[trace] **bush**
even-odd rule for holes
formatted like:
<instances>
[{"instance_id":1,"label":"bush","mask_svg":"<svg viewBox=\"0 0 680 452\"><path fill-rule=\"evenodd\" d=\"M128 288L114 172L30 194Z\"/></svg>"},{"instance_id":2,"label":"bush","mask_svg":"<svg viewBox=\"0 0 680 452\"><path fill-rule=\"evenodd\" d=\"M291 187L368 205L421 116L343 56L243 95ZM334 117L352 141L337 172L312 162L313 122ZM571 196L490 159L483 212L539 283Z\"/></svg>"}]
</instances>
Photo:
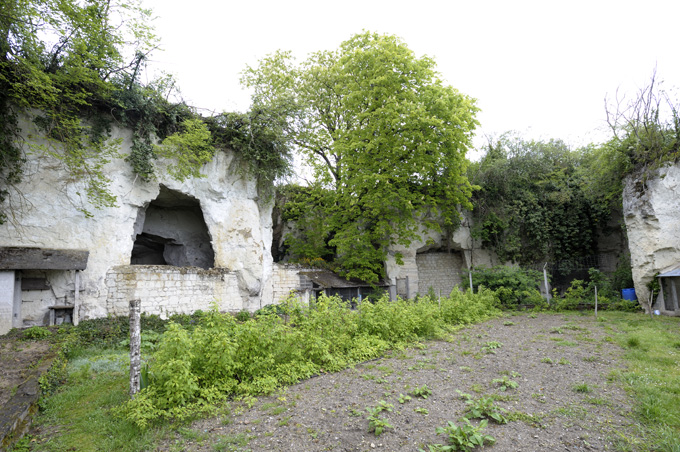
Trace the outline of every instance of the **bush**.
<instances>
[{"instance_id":1,"label":"bush","mask_svg":"<svg viewBox=\"0 0 680 452\"><path fill-rule=\"evenodd\" d=\"M27 340L41 340L46 338L50 336L51 332L47 329L43 327L39 326L34 326L27 329L22 332L22 339Z\"/></svg>"},{"instance_id":2,"label":"bush","mask_svg":"<svg viewBox=\"0 0 680 452\"><path fill-rule=\"evenodd\" d=\"M359 310L354 311L338 297L321 296L313 305L306 306L296 298L289 298L279 306L263 308L250 322L238 323L233 316L221 314L214 309L204 315L192 331L174 322L170 323L149 365L149 386L119 409L120 413L143 428L161 418L182 419L229 395L253 395L270 393L278 388L322 372L337 371L358 362L377 357L389 348L422 338L435 337L452 325L466 324L486 319L497 314L495 294L490 290L483 288L479 294L454 290L449 297L442 297L441 303L426 297L417 301L398 300L392 303L385 295L374 303L362 303Z\"/></svg>"},{"instance_id":3,"label":"bush","mask_svg":"<svg viewBox=\"0 0 680 452\"><path fill-rule=\"evenodd\" d=\"M483 286L494 291L500 303L500 306L505 309L515 309L521 304L535 304L531 302L536 300L535 293L539 294L538 289L541 285L543 280L543 276L541 272L537 271L508 266L496 266L491 268L481 267L475 268L472 272L473 287ZM469 288L469 275L463 279L463 288Z\"/></svg>"}]
</instances>

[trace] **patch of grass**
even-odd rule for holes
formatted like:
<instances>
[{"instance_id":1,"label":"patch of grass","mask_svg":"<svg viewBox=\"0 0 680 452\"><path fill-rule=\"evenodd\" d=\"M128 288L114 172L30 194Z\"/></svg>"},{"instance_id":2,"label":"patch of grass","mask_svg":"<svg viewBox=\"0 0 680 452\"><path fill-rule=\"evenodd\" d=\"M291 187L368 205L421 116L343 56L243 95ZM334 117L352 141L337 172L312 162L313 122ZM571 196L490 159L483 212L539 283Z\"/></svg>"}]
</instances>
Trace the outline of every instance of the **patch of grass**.
<instances>
[{"instance_id":1,"label":"patch of grass","mask_svg":"<svg viewBox=\"0 0 680 452\"><path fill-rule=\"evenodd\" d=\"M539 428L543 425L541 423L544 415L538 414L531 414L519 411L514 411L507 413L506 418L508 422L513 422L518 421L523 422L528 425Z\"/></svg>"},{"instance_id":2,"label":"patch of grass","mask_svg":"<svg viewBox=\"0 0 680 452\"><path fill-rule=\"evenodd\" d=\"M553 360L552 359L548 357L545 357L541 359L541 361L542 363L553 364Z\"/></svg>"},{"instance_id":3,"label":"patch of grass","mask_svg":"<svg viewBox=\"0 0 680 452\"><path fill-rule=\"evenodd\" d=\"M40 443L40 450L45 452L71 450L104 450L129 451L152 450L157 437L158 431L152 429L142 430L132 422L113 415L111 409L119 405L128 399L128 376L121 372L96 374L91 378L77 381L62 387L60 391L43 401L43 411L35 418L35 424L47 427L51 425L66 426L60 430L59 435L50 435L46 441Z\"/></svg>"},{"instance_id":4,"label":"patch of grass","mask_svg":"<svg viewBox=\"0 0 680 452\"><path fill-rule=\"evenodd\" d=\"M647 429L648 448L656 450L673 451L680 450L680 373L677 366L680 361L680 352L677 347L680 328L680 318L656 316L652 319L642 314L612 312L606 314L607 322L615 326L615 331L623 331L616 335L616 340L626 351L624 356L627 366L626 371L611 372L608 378L623 383L636 402L633 411L635 416Z\"/></svg>"},{"instance_id":5,"label":"patch of grass","mask_svg":"<svg viewBox=\"0 0 680 452\"><path fill-rule=\"evenodd\" d=\"M579 384L575 384L572 388L573 391L579 393L588 393L592 392L592 388L587 384L585 383L581 383Z\"/></svg>"}]
</instances>

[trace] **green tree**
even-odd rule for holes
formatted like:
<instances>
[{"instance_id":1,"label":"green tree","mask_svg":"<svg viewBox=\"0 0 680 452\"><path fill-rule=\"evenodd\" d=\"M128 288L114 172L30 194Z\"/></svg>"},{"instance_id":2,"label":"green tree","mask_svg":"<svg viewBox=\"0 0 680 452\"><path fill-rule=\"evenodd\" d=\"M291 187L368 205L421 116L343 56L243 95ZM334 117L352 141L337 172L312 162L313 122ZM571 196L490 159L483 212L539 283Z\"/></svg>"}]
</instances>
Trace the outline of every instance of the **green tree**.
<instances>
[{"instance_id":1,"label":"green tree","mask_svg":"<svg viewBox=\"0 0 680 452\"><path fill-rule=\"evenodd\" d=\"M465 175L467 162L465 157L475 125L475 101L441 82L433 60L427 57L418 58L401 40L393 36L363 32L342 43L338 50L313 53L299 65L295 63L290 53L280 51L260 61L259 65L244 72L243 83L254 90L252 108L268 116L291 146L297 148L305 157L315 176L310 189L317 193L318 207L323 209L330 236L328 245L336 251L336 262L347 276L374 282L384 274L384 263L389 245L398 244L406 245L419 236L421 221L429 228L454 227L458 221L458 205L468 206L472 188Z\"/></svg>"}]
</instances>

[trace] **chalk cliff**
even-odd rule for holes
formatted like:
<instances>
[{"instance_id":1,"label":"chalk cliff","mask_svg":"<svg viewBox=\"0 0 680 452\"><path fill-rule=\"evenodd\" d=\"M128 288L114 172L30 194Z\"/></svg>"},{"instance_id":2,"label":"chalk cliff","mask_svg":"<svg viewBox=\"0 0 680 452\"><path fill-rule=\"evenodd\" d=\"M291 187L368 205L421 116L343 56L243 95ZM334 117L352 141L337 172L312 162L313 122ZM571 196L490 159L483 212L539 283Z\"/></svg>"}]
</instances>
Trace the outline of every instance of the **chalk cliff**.
<instances>
[{"instance_id":1,"label":"chalk cliff","mask_svg":"<svg viewBox=\"0 0 680 452\"><path fill-rule=\"evenodd\" d=\"M72 179L57 160L43 154L28 154L23 180L10 199L13 215L7 223L0 226L0 246L89 250L88 266L80 275L79 300L74 315L78 320L108 315L107 299L114 295L122 299L127 295L116 294L115 277L106 278L115 266L117 274L127 275L127 289L133 297L135 285L128 283L138 269L160 265L183 267L194 266L199 274L213 268L221 270L207 279L216 278L236 286L220 293L229 294L229 300L221 300L219 293L207 292L222 310L255 309L261 305L263 297L271 297L272 258L270 249L272 240L271 199L262 196L254 179L243 176L238 170L239 160L232 152L218 152L212 161L201 169L205 177L178 182L160 172L157 181L143 182L124 159L131 146L131 132L113 129L112 138L122 139L121 157L106 164L105 173L111 178L110 189L117 199L116 207L95 209L87 204L84 183ZM49 305L74 303L75 279L73 271L36 271L22 270L24 276L47 278L49 290L23 292L22 314L24 325L44 323ZM171 290L179 283L164 271L154 277L156 291ZM183 312L207 308L187 298ZM40 136L29 124L23 123L25 136ZM81 212L83 206L93 215L89 218ZM132 263L132 271L119 269Z\"/></svg>"},{"instance_id":2,"label":"chalk cliff","mask_svg":"<svg viewBox=\"0 0 680 452\"><path fill-rule=\"evenodd\" d=\"M625 181L623 196L623 211L631 257L633 279L638 299L648 300L650 295L647 285L654 277L656 273L662 273L680 265L680 165L669 165L653 172L645 180L639 176L628 176Z\"/></svg>"}]
</instances>

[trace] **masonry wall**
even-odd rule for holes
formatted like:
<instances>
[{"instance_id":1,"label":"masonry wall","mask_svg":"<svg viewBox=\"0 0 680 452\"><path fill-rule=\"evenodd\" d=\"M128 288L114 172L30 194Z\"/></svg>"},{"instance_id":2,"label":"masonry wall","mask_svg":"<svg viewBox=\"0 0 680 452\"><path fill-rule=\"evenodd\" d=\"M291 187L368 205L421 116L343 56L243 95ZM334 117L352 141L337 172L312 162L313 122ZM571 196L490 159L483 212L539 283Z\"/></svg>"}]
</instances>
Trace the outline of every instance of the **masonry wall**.
<instances>
[{"instance_id":1,"label":"masonry wall","mask_svg":"<svg viewBox=\"0 0 680 452\"><path fill-rule=\"evenodd\" d=\"M448 296L457 284L458 286L461 282L461 277L460 273L463 266L463 262L460 252L432 252L417 254L416 259L419 281L418 285L420 294L426 294L431 286L434 290L435 294L440 294L444 296Z\"/></svg>"},{"instance_id":2,"label":"masonry wall","mask_svg":"<svg viewBox=\"0 0 680 452\"><path fill-rule=\"evenodd\" d=\"M301 267L297 265L287 264L274 264L273 268L272 279L271 278L273 288L272 303L276 304L282 302L292 293L303 298L303 301L308 301L306 291L307 287L303 287L300 274L301 271L310 271L310 269Z\"/></svg>"},{"instance_id":3,"label":"masonry wall","mask_svg":"<svg viewBox=\"0 0 680 452\"><path fill-rule=\"evenodd\" d=\"M129 301L133 299L141 299L141 312L158 315L165 318L173 314L189 314L197 310L209 310L215 302L220 311L237 312L243 309L242 300L239 293L237 277L234 273L224 269L205 270L194 267L185 267L125 265L112 267L107 273L106 286L108 290L107 303L107 311L112 315L129 315Z\"/></svg>"}]
</instances>

